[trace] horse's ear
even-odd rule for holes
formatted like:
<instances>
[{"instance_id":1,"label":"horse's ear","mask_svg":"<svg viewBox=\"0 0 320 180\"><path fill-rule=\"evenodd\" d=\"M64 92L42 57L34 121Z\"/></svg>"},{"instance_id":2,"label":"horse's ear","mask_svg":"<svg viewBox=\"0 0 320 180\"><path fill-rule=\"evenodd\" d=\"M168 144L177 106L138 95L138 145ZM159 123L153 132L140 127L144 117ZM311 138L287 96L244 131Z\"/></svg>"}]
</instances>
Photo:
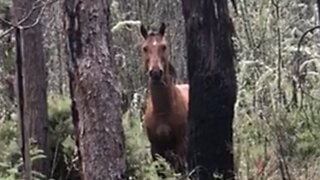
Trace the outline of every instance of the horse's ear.
<instances>
[{"instance_id":1,"label":"horse's ear","mask_svg":"<svg viewBox=\"0 0 320 180\"><path fill-rule=\"evenodd\" d=\"M140 32L142 36L146 39L148 34L147 30L142 23L140 27Z\"/></svg>"},{"instance_id":2,"label":"horse's ear","mask_svg":"<svg viewBox=\"0 0 320 180\"><path fill-rule=\"evenodd\" d=\"M159 33L162 37L165 33L166 26L165 23L162 22L160 26Z\"/></svg>"}]
</instances>

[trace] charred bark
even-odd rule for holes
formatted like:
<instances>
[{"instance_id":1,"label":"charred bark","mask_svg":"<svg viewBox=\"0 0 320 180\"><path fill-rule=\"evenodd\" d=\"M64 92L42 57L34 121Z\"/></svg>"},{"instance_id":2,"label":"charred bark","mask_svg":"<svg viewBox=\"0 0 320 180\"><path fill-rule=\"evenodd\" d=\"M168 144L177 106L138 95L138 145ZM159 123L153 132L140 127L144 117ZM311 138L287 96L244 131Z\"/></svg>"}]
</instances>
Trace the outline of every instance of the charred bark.
<instances>
[{"instance_id":1,"label":"charred bark","mask_svg":"<svg viewBox=\"0 0 320 180\"><path fill-rule=\"evenodd\" d=\"M46 81L47 77L45 67L45 62L43 48L43 40L41 26L37 21L40 15L41 6L38 4L38 8L34 8L36 1L34 0L14 0L13 2L15 18L15 22L19 22L20 20L25 19L20 28L21 38L22 43L21 46L22 57L23 93L23 111L24 123L27 124L26 131L30 132L28 137L34 140L31 144L35 144L38 148L43 150L45 155L49 158L48 149L48 138L47 99L47 83ZM44 175L48 175L50 170L48 158L44 159L39 159L32 162L32 170L42 173Z\"/></svg>"},{"instance_id":2,"label":"charred bark","mask_svg":"<svg viewBox=\"0 0 320 180\"><path fill-rule=\"evenodd\" d=\"M113 69L113 62L110 53L109 43L111 40L109 34L109 9L110 5L108 0L93 0L89 1L65 0L65 9L67 16L68 46L70 59L68 63L72 103L73 118L76 130L75 129L81 161L81 167L83 179L88 180L108 179L113 180L120 179L124 179L125 168L124 145L124 139L120 113L120 98L119 93L116 88L116 82Z\"/></svg>"},{"instance_id":3,"label":"charred bark","mask_svg":"<svg viewBox=\"0 0 320 180\"><path fill-rule=\"evenodd\" d=\"M190 83L190 94L188 128L188 170L195 172L196 179L219 179L214 174L225 179L234 179L233 144L233 131L232 127L234 115L234 106L236 99L236 79L233 60L235 55L231 38L233 32L228 10L227 1L209 0L198 1L190 0L182 0L184 17L186 22L186 35L188 63L188 75Z\"/></svg>"}]
</instances>

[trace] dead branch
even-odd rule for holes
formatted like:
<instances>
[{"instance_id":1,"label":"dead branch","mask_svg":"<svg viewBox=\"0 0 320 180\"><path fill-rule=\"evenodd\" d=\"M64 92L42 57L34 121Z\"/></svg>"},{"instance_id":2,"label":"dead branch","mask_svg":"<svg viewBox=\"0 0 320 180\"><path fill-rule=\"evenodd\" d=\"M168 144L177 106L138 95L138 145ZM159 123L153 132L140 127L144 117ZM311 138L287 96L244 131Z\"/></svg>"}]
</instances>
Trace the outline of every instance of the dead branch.
<instances>
[{"instance_id":1,"label":"dead branch","mask_svg":"<svg viewBox=\"0 0 320 180\"><path fill-rule=\"evenodd\" d=\"M298 47L297 51L300 52L301 46L302 43L304 39L308 33L312 32L317 29L320 29L320 25L316 25L318 26L315 26L311 28L304 32L300 39L298 43Z\"/></svg>"},{"instance_id":2,"label":"dead branch","mask_svg":"<svg viewBox=\"0 0 320 180\"><path fill-rule=\"evenodd\" d=\"M11 27L0 35L0 39L1 39L12 32L15 28L24 29L28 29L33 27L37 25L40 21L44 12L45 8L54 3L58 1L59 0L53 0L51 1L47 1L46 3L39 5L34 4L32 8L25 17L16 24L15 24L4 19L0 17L0 21L2 21L10 26L12 26ZM22 26L20 25L27 21L35 10L39 9L40 7L41 9L41 10L36 20L36 21L29 25Z\"/></svg>"}]
</instances>

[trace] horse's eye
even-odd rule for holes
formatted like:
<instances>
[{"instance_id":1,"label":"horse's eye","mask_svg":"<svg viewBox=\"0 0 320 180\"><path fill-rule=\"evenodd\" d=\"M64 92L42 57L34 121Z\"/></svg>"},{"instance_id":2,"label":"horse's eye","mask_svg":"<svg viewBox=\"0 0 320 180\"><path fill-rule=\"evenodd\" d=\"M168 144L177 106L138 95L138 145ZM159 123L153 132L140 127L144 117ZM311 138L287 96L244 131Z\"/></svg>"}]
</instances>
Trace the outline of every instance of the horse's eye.
<instances>
[{"instance_id":1,"label":"horse's eye","mask_svg":"<svg viewBox=\"0 0 320 180\"><path fill-rule=\"evenodd\" d=\"M147 47L143 47L143 50L146 54L148 50L148 48Z\"/></svg>"},{"instance_id":2,"label":"horse's eye","mask_svg":"<svg viewBox=\"0 0 320 180\"><path fill-rule=\"evenodd\" d=\"M162 47L161 45L161 49L163 52L167 50L166 49L167 47L163 45Z\"/></svg>"}]
</instances>

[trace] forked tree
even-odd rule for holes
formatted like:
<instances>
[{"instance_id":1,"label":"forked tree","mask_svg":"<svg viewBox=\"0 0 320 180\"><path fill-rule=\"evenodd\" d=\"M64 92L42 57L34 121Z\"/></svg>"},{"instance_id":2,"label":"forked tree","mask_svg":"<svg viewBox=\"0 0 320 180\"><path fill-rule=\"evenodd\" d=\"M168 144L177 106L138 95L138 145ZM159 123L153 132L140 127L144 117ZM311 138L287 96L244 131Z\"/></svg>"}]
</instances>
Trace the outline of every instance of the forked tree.
<instances>
[{"instance_id":1,"label":"forked tree","mask_svg":"<svg viewBox=\"0 0 320 180\"><path fill-rule=\"evenodd\" d=\"M231 38L233 30L228 11L228 2L225 0L205 0L201 1L189 0L182 0L183 8L183 14L185 18L188 64L188 76L190 84L190 93L188 123L188 167L189 171L195 170L196 179L204 180L211 179L234 179L233 146L233 130L234 106L236 99L236 79L233 60L235 55Z\"/></svg>"},{"instance_id":2,"label":"forked tree","mask_svg":"<svg viewBox=\"0 0 320 180\"><path fill-rule=\"evenodd\" d=\"M47 175L50 171L50 164L49 160L50 156L48 148L48 124L47 101L47 79L45 67L45 60L43 46L43 41L41 25L39 19L41 15L41 10L43 7L40 3L35 0L13 0L13 4L15 23L20 22L20 31L18 31L16 39L19 39L17 47L20 49L20 58L22 66L21 70L23 79L19 90L23 96L23 102L21 112L21 116L23 116L24 124L23 124L25 132L28 132L24 140L30 138L34 139L33 144L36 144L39 149L42 149L47 157L46 159L39 159L32 162L32 170L42 173L43 175Z\"/></svg>"},{"instance_id":3,"label":"forked tree","mask_svg":"<svg viewBox=\"0 0 320 180\"><path fill-rule=\"evenodd\" d=\"M78 145L80 153L81 163L82 179L87 180L118 180L125 179L124 137L121 123L119 91L117 91L112 58L110 54L110 40L109 19L110 7L109 0L99 0L81 1L65 0L65 8L67 16L67 33L70 56L69 65L70 88L72 101L72 114L75 127Z\"/></svg>"}]
</instances>

